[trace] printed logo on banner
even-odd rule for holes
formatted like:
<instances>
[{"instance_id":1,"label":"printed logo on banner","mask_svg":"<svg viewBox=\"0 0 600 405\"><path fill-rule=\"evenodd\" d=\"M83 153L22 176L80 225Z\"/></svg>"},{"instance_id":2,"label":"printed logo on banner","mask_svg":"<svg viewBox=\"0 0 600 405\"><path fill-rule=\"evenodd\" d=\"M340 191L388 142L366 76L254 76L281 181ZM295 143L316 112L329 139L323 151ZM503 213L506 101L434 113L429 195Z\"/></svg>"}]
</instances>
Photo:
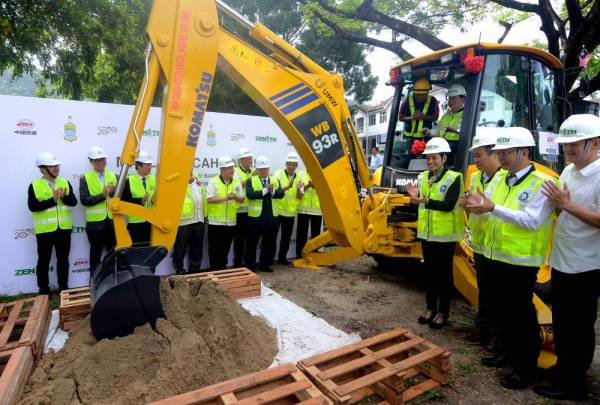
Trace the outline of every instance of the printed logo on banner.
<instances>
[{"instance_id":1,"label":"printed logo on banner","mask_svg":"<svg viewBox=\"0 0 600 405\"><path fill-rule=\"evenodd\" d=\"M21 119L16 122L16 128L14 132L15 134L20 135L37 135L37 131L35 129L35 123L32 121L28 119Z\"/></svg>"},{"instance_id":2,"label":"printed logo on banner","mask_svg":"<svg viewBox=\"0 0 600 405\"><path fill-rule=\"evenodd\" d=\"M13 230L14 234L14 239L26 239L27 237L35 235L34 230L33 228L24 228L20 229L15 229Z\"/></svg>"},{"instance_id":3,"label":"printed logo on banner","mask_svg":"<svg viewBox=\"0 0 600 405\"><path fill-rule=\"evenodd\" d=\"M113 126L99 126L101 125L97 126L97 135L100 136L105 136L118 133L118 128Z\"/></svg>"},{"instance_id":4,"label":"printed logo on banner","mask_svg":"<svg viewBox=\"0 0 600 405\"><path fill-rule=\"evenodd\" d=\"M73 262L71 272L74 273L84 273L89 272L89 260L86 258L79 258Z\"/></svg>"},{"instance_id":5,"label":"printed logo on banner","mask_svg":"<svg viewBox=\"0 0 600 405\"><path fill-rule=\"evenodd\" d=\"M72 117L68 115L68 121L64 125L64 139L69 142L73 142L77 140L77 137L76 126L72 121Z\"/></svg>"},{"instance_id":6,"label":"printed logo on banner","mask_svg":"<svg viewBox=\"0 0 600 405\"><path fill-rule=\"evenodd\" d=\"M28 268L16 269L14 271L15 276L19 277L24 276L36 275L36 269L37 268L33 267L32 268ZM50 266L49 270L49 274L50 273L54 272L54 266Z\"/></svg>"},{"instance_id":7,"label":"printed logo on banner","mask_svg":"<svg viewBox=\"0 0 600 405\"><path fill-rule=\"evenodd\" d=\"M231 133L230 136L230 141L235 142L241 141L241 140L245 139L245 135L240 133Z\"/></svg>"},{"instance_id":8,"label":"printed logo on banner","mask_svg":"<svg viewBox=\"0 0 600 405\"><path fill-rule=\"evenodd\" d=\"M73 225L72 232L72 233L77 234L85 233L85 226L77 226Z\"/></svg>"},{"instance_id":9,"label":"printed logo on banner","mask_svg":"<svg viewBox=\"0 0 600 405\"><path fill-rule=\"evenodd\" d=\"M194 158L194 162L193 166L195 169L204 168L218 168L218 159L216 158L196 158L198 157Z\"/></svg>"},{"instance_id":10,"label":"printed logo on banner","mask_svg":"<svg viewBox=\"0 0 600 405\"><path fill-rule=\"evenodd\" d=\"M211 125L209 126L209 130L207 133L207 145L212 147L216 145L216 133L213 129L213 126Z\"/></svg>"},{"instance_id":11,"label":"printed logo on banner","mask_svg":"<svg viewBox=\"0 0 600 405\"><path fill-rule=\"evenodd\" d=\"M153 129L145 129L143 132L143 136L152 137L159 137L160 135L160 131Z\"/></svg>"},{"instance_id":12,"label":"printed logo on banner","mask_svg":"<svg viewBox=\"0 0 600 405\"><path fill-rule=\"evenodd\" d=\"M264 135L266 136L256 136L255 139L256 142L270 143L274 143L277 142L277 138L272 136L268 136Z\"/></svg>"}]
</instances>

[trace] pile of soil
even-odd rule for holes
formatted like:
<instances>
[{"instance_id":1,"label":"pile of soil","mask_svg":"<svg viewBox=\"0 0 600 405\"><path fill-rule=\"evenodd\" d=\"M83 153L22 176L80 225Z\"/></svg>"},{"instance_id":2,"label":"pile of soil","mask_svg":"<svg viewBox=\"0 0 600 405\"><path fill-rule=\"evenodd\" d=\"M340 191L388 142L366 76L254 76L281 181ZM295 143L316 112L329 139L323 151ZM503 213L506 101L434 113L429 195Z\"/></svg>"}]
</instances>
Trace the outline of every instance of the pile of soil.
<instances>
[{"instance_id":1,"label":"pile of soil","mask_svg":"<svg viewBox=\"0 0 600 405\"><path fill-rule=\"evenodd\" d=\"M157 400L267 368L272 362L277 352L276 334L262 319L252 316L236 302L228 297L221 287L209 281L188 283L182 279L170 281L163 279L161 283L161 299L167 319L158 319L155 331L147 324L135 329L134 333L126 337L97 341L91 331L88 317L73 330L63 350L45 355L38 365L28 385L22 404L134 404Z\"/></svg>"}]
</instances>

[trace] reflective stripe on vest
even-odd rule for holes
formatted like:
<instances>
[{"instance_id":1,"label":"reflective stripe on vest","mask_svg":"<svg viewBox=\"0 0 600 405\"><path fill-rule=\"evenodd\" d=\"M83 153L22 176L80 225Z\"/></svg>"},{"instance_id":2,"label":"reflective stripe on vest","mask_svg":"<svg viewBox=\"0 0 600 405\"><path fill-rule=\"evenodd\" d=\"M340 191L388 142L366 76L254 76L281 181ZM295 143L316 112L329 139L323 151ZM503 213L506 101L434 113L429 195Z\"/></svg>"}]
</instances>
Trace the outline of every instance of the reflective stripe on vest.
<instances>
[{"instance_id":1,"label":"reflective stripe on vest","mask_svg":"<svg viewBox=\"0 0 600 405\"><path fill-rule=\"evenodd\" d=\"M112 214L108 208L108 202L110 198L108 195L105 200L92 206L86 206L85 209L86 222L96 222L103 221L108 215L108 218L112 219ZM95 197L102 194L104 188L96 171L91 170L83 174L88 188L88 191L91 197ZM105 170L104 175L104 181L105 185L111 184L116 186L117 182L115 174L111 171Z\"/></svg>"},{"instance_id":2,"label":"reflective stripe on vest","mask_svg":"<svg viewBox=\"0 0 600 405\"><path fill-rule=\"evenodd\" d=\"M252 176L252 167L247 174L241 167L236 167L234 176L241 182L239 183L244 183L248 181ZM244 196L244 203L238 203L237 213L244 213L248 212L248 200L246 196L245 185L242 185Z\"/></svg>"},{"instance_id":3,"label":"reflective stripe on vest","mask_svg":"<svg viewBox=\"0 0 600 405\"><path fill-rule=\"evenodd\" d=\"M450 110L444 114L438 122L439 132L439 136L449 141L458 141L460 133L451 132L447 132L445 128L450 127L459 131L460 131L461 124L463 115L463 110L453 114Z\"/></svg>"},{"instance_id":4,"label":"reflective stripe on vest","mask_svg":"<svg viewBox=\"0 0 600 405\"><path fill-rule=\"evenodd\" d=\"M72 229L72 225L70 208L64 204L60 198L55 206L45 210L32 213L34 229L36 235L55 231L59 228L66 230ZM33 180L32 185L35 197L39 201L44 201L53 198L52 190L44 178ZM67 180L58 176L55 180L55 188L66 188L65 196L71 192Z\"/></svg>"},{"instance_id":5,"label":"reflective stripe on vest","mask_svg":"<svg viewBox=\"0 0 600 405\"><path fill-rule=\"evenodd\" d=\"M548 239L550 235L553 215L549 215L537 230L529 230L512 223L504 221L492 214L488 225L483 252L486 257L511 264L524 266L539 267L544 261L548 245ZM517 185L510 187L505 183L508 172L504 172L493 184L491 201L512 210L523 211L534 198L545 180L550 179L557 182L554 178L535 169Z\"/></svg>"},{"instance_id":6,"label":"reflective stripe on vest","mask_svg":"<svg viewBox=\"0 0 600 405\"><path fill-rule=\"evenodd\" d=\"M423 134L422 132L424 121L422 120L419 121L411 120L411 131L405 131L404 136L416 138L423 138ZM415 109L414 98L412 94L408 96L409 106L411 116L415 115ZM426 116L431 100L431 96L428 95L422 111Z\"/></svg>"},{"instance_id":7,"label":"reflective stripe on vest","mask_svg":"<svg viewBox=\"0 0 600 405\"><path fill-rule=\"evenodd\" d=\"M292 183L292 187L285 191L283 199L273 200L273 204L276 208L279 216L292 217L296 215L298 208L297 187L299 180L299 176L296 174L293 179ZM291 183L288 176L284 169L280 169L274 174L275 178L279 180L282 188L286 187Z\"/></svg>"},{"instance_id":8,"label":"reflective stripe on vest","mask_svg":"<svg viewBox=\"0 0 600 405\"><path fill-rule=\"evenodd\" d=\"M304 214L315 215L322 215L320 207L320 203L318 195L316 190L314 186L304 191L304 196L299 200L298 209L298 213ZM305 170L299 174L300 180L304 185L308 184L311 180L309 175Z\"/></svg>"},{"instance_id":9,"label":"reflective stripe on vest","mask_svg":"<svg viewBox=\"0 0 600 405\"><path fill-rule=\"evenodd\" d=\"M144 205L146 208L150 208L152 205L152 201L154 194L156 190L156 179L154 175L150 175L146 176L146 188L144 189L143 183L141 177L136 173L128 176L130 188L131 193L133 198L143 198L146 192L149 195ZM145 219L141 218L142 217L128 216L128 223L140 223L145 222Z\"/></svg>"},{"instance_id":10,"label":"reflective stripe on vest","mask_svg":"<svg viewBox=\"0 0 600 405\"><path fill-rule=\"evenodd\" d=\"M260 217L262 211L262 207L263 199L248 199L248 217ZM251 183L253 191L262 191L264 187L260 178L257 174L251 177ZM269 176L269 183L273 185L274 191L280 188L279 182L275 177ZM277 207L274 202L276 201L272 199L272 215L277 216L278 214Z\"/></svg>"},{"instance_id":11,"label":"reflective stripe on vest","mask_svg":"<svg viewBox=\"0 0 600 405\"><path fill-rule=\"evenodd\" d=\"M207 204L207 214L209 224L224 225L232 226L236 224L236 214L238 203L234 200L229 200L224 202ZM220 177L218 175L210 179L210 183L217 189L217 195L214 197L225 198L229 193L241 194L241 183L235 178L228 184L224 184Z\"/></svg>"},{"instance_id":12,"label":"reflective stripe on vest","mask_svg":"<svg viewBox=\"0 0 600 405\"><path fill-rule=\"evenodd\" d=\"M485 243L486 233L489 228L489 219L492 213L475 214L470 212L469 217L469 227L471 239L471 248L476 253L483 253L483 248ZM482 178L483 174L481 171L477 171L471 175L469 188L472 193L483 192L490 187L494 188L496 183L500 180L501 175L506 171L500 168L495 174L493 178L487 183L482 185Z\"/></svg>"},{"instance_id":13,"label":"reflective stripe on vest","mask_svg":"<svg viewBox=\"0 0 600 405\"><path fill-rule=\"evenodd\" d=\"M463 239L465 230L463 209L456 203L452 211L448 212L433 210L425 208L425 204L420 204L418 210L417 237L428 241L441 242L459 241ZM462 174L451 170L447 170L443 177L438 181L430 185L428 181L429 179L429 171L422 172L419 176L420 197L426 196L429 200L440 201L444 201L447 191L455 181L460 181L460 195L463 191Z\"/></svg>"}]
</instances>

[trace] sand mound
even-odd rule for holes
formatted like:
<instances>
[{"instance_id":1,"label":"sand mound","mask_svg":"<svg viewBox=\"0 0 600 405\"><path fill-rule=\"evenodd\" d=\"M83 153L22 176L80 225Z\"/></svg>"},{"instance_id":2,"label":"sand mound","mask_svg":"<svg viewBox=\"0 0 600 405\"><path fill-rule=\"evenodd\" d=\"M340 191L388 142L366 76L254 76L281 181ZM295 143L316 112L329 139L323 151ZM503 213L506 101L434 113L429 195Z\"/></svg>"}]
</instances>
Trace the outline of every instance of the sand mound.
<instances>
[{"instance_id":1,"label":"sand mound","mask_svg":"<svg viewBox=\"0 0 600 405\"><path fill-rule=\"evenodd\" d=\"M161 283L161 299L168 320L159 319L155 331L147 324L136 329L133 334L122 338L96 341L91 332L88 318L75 328L62 351L45 355L37 367L28 385L22 404L134 404L160 399L266 368L271 364L277 352L275 333L262 319L252 316L237 303L229 298L221 287L209 281L188 283L181 279L169 283L165 278Z\"/></svg>"}]
</instances>

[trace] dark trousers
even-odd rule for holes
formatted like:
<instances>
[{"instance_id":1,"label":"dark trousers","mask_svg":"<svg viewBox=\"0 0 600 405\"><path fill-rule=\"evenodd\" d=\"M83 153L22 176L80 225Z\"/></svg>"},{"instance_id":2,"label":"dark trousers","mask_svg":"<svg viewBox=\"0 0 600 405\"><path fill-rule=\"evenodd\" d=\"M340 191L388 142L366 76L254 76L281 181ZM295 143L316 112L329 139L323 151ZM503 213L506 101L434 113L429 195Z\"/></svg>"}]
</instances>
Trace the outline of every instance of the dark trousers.
<instances>
[{"instance_id":1,"label":"dark trousers","mask_svg":"<svg viewBox=\"0 0 600 405\"><path fill-rule=\"evenodd\" d=\"M106 218L102 223L102 225L95 223L91 226L86 226L86 232L90 246L90 276L93 276L95 270L102 258L102 253L105 248L108 251L114 249L116 242L113 222Z\"/></svg>"},{"instance_id":2,"label":"dark trousers","mask_svg":"<svg viewBox=\"0 0 600 405\"><path fill-rule=\"evenodd\" d=\"M172 253L173 265L177 274L183 274L186 272L184 268L184 258L187 251L188 255L189 264L188 271L190 273L198 273L201 269L202 255L203 247L204 223L200 222L179 226Z\"/></svg>"},{"instance_id":3,"label":"dark trousers","mask_svg":"<svg viewBox=\"0 0 600 405\"><path fill-rule=\"evenodd\" d=\"M36 269L37 284L39 289L40 294L49 294L49 268L53 246L56 252L57 262L57 274L59 290L68 289L69 261L69 257L71 241L71 230L66 230L58 229L55 231L36 235L38 259Z\"/></svg>"},{"instance_id":4,"label":"dark trousers","mask_svg":"<svg viewBox=\"0 0 600 405\"><path fill-rule=\"evenodd\" d=\"M298 219L297 225L296 242L296 257L301 259L302 255L302 251L307 241L309 226L310 225L311 238L314 238L320 234L321 230L322 216L318 215L312 215L299 213L297 217Z\"/></svg>"},{"instance_id":5,"label":"dark trousers","mask_svg":"<svg viewBox=\"0 0 600 405\"><path fill-rule=\"evenodd\" d=\"M553 268L551 281L553 302L552 309L554 332L555 352L558 358L555 370L555 384L566 390L585 391L586 387L586 374L592 362L595 348L595 337L594 326L597 316L597 305L600 294L600 269L574 274L563 273Z\"/></svg>"},{"instance_id":6,"label":"dark trousers","mask_svg":"<svg viewBox=\"0 0 600 405\"><path fill-rule=\"evenodd\" d=\"M449 316L451 295L453 291L453 272L452 265L456 242L432 242L421 240L422 246L427 278L426 299L427 309L434 313L440 313L447 318Z\"/></svg>"},{"instance_id":7,"label":"dark trousers","mask_svg":"<svg viewBox=\"0 0 600 405\"><path fill-rule=\"evenodd\" d=\"M133 244L140 246L148 246L150 241L151 229L151 224L148 222L143 222L139 223L129 223L128 228Z\"/></svg>"},{"instance_id":8,"label":"dark trousers","mask_svg":"<svg viewBox=\"0 0 600 405\"><path fill-rule=\"evenodd\" d=\"M493 292L494 286L490 273L489 265L485 265L489 260L482 254L474 253L474 260L478 291L478 311L475 323L476 327L479 331L482 341L487 342L493 335L497 334L497 327L493 326L492 315L493 302L491 300Z\"/></svg>"},{"instance_id":9,"label":"dark trousers","mask_svg":"<svg viewBox=\"0 0 600 405\"><path fill-rule=\"evenodd\" d=\"M539 267L534 267L513 265L493 260L486 260L485 265L490 271L492 287L492 319L498 326L502 342L515 372L527 377L532 377L536 369L540 348L540 334L536 311L533 302L533 293Z\"/></svg>"},{"instance_id":10,"label":"dark trousers","mask_svg":"<svg viewBox=\"0 0 600 405\"><path fill-rule=\"evenodd\" d=\"M278 261L283 262L287 260L287 255L289 248L290 241L293 230L295 219L295 217L278 216L281 232L278 255Z\"/></svg>"},{"instance_id":11,"label":"dark trousers","mask_svg":"<svg viewBox=\"0 0 600 405\"><path fill-rule=\"evenodd\" d=\"M273 265L276 246L276 237L279 224L277 218L248 218L248 231L245 261L246 266L252 270L256 270L256 253L259 241L261 239L261 251L258 266L260 270L266 269Z\"/></svg>"},{"instance_id":12,"label":"dark trousers","mask_svg":"<svg viewBox=\"0 0 600 405\"><path fill-rule=\"evenodd\" d=\"M235 226L217 225L208 224L208 248L210 268L212 270L221 270L226 268L228 263L228 257L229 253L235 233Z\"/></svg>"},{"instance_id":13,"label":"dark trousers","mask_svg":"<svg viewBox=\"0 0 600 405\"><path fill-rule=\"evenodd\" d=\"M248 213L237 213L236 220L236 227L234 241L234 267L243 267L244 263L244 259L247 236L248 222Z\"/></svg>"}]
</instances>

